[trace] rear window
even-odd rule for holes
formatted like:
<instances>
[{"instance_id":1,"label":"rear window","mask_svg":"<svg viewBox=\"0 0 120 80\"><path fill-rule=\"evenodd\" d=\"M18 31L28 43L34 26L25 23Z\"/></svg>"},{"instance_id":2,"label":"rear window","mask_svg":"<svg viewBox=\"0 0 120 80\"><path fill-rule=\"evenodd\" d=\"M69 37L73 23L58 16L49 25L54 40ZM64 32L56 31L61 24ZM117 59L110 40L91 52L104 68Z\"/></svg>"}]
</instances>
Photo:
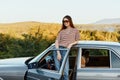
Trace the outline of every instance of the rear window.
<instances>
[{"instance_id":1,"label":"rear window","mask_svg":"<svg viewBox=\"0 0 120 80\"><path fill-rule=\"evenodd\" d=\"M100 68L104 67L109 68L110 66L110 55L109 50L105 49L82 49L81 58L81 68L86 68L90 67L88 68L97 67L95 68L99 67L97 68L102 67Z\"/></svg>"}]
</instances>

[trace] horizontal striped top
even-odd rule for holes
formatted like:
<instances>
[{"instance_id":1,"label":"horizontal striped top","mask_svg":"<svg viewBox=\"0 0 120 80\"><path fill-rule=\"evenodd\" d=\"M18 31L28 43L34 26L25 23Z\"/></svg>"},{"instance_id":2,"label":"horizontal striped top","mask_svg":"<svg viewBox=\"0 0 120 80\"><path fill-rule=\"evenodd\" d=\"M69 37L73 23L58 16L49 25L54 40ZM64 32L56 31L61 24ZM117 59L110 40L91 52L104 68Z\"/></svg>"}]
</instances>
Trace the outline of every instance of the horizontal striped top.
<instances>
[{"instance_id":1,"label":"horizontal striped top","mask_svg":"<svg viewBox=\"0 0 120 80\"><path fill-rule=\"evenodd\" d=\"M67 47L68 45L74 42L79 40L80 39L80 35L78 30L75 28L70 28L68 29L64 29L60 31L56 39L57 41L58 39L59 46Z\"/></svg>"}]
</instances>

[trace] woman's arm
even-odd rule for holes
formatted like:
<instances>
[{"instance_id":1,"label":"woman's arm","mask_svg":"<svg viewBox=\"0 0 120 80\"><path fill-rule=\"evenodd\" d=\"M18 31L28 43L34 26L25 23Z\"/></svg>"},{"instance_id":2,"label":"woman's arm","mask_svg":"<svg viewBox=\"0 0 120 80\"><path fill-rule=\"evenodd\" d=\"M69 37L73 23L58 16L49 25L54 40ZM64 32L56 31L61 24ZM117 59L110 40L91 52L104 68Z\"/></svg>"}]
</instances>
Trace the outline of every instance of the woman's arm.
<instances>
[{"instance_id":1,"label":"woman's arm","mask_svg":"<svg viewBox=\"0 0 120 80\"><path fill-rule=\"evenodd\" d=\"M74 42L70 44L69 44L67 48L69 49L74 45L78 43L78 41L76 41Z\"/></svg>"}]
</instances>

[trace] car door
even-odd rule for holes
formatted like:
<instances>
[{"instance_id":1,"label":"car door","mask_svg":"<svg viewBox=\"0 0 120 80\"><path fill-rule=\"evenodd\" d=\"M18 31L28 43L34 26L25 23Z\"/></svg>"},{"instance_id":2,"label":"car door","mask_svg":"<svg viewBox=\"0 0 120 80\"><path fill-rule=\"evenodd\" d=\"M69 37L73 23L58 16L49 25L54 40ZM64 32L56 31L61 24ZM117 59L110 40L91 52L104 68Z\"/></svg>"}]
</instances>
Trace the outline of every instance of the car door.
<instances>
[{"instance_id":1,"label":"car door","mask_svg":"<svg viewBox=\"0 0 120 80\"><path fill-rule=\"evenodd\" d=\"M81 56L82 52L82 48L83 49L82 47L79 52L80 52L78 60L77 73L77 80L120 80L120 58L115 51L115 50L105 47L92 47L90 48L84 48L85 50L89 50L90 52L90 49L94 49L96 48L96 52L103 51L101 52L106 52L106 56L98 55L94 56L92 54L91 58L89 55L89 61L84 68L81 67L81 63L82 63L81 59L82 55ZM98 54L97 52L96 54ZM105 55L105 53L103 54Z\"/></svg>"},{"instance_id":2,"label":"car door","mask_svg":"<svg viewBox=\"0 0 120 80\"><path fill-rule=\"evenodd\" d=\"M53 58L53 56L51 56L55 53L53 51L59 50L57 49L56 49L52 46L50 47L42 53L35 58L37 59L35 59L29 63L28 68L27 74L26 75L26 79L29 80L54 80L52 79L57 80L61 80L59 79L63 76L62 75L66 61L68 56L69 50L70 49L58 49L61 50L66 50L66 54L61 65L61 67L59 71L55 70L55 66Z\"/></svg>"}]
</instances>

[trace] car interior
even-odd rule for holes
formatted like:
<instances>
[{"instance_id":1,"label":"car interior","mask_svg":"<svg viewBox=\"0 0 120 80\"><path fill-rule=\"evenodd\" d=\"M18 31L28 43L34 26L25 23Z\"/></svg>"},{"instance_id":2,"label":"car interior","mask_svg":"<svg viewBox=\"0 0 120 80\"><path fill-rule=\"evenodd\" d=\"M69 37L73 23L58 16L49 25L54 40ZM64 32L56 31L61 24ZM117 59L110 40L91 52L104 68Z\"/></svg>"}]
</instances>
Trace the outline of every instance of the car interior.
<instances>
[{"instance_id":1,"label":"car interior","mask_svg":"<svg viewBox=\"0 0 120 80\"><path fill-rule=\"evenodd\" d=\"M79 48L78 47L75 47L71 48L69 55L69 80L75 80L76 76L75 78L76 74L76 70L77 66L76 63L79 50Z\"/></svg>"},{"instance_id":2,"label":"car interior","mask_svg":"<svg viewBox=\"0 0 120 80\"><path fill-rule=\"evenodd\" d=\"M109 50L103 49L82 49L82 54L81 54L84 58L86 62L83 64L83 60L81 56L81 67L81 68L110 68L110 57ZM86 51L88 52L88 53L87 57L85 54L87 54ZM86 65L84 67L82 65Z\"/></svg>"},{"instance_id":3,"label":"car interior","mask_svg":"<svg viewBox=\"0 0 120 80\"><path fill-rule=\"evenodd\" d=\"M38 67L43 69L54 70L55 70L55 65L53 57L52 53L53 55L53 51L52 50L50 51L45 55L44 56L39 62Z\"/></svg>"},{"instance_id":4,"label":"car interior","mask_svg":"<svg viewBox=\"0 0 120 80\"><path fill-rule=\"evenodd\" d=\"M83 68L109 68L110 66L110 57L109 50L103 49L83 49L85 48L82 49L81 58L84 57L83 60L84 58L84 64L82 64L82 58L81 61L81 65L85 65L80 67ZM77 60L76 59L78 55L78 51L79 52L77 47L73 47L73 49L72 47L69 53L69 80L71 80L75 79L76 71L76 65L75 65ZM44 55L42 59L39 60L38 68L39 66L39 68L51 70L56 71L55 69L55 65L53 57L53 50L49 50L51 51L48 51L46 55Z\"/></svg>"},{"instance_id":5,"label":"car interior","mask_svg":"<svg viewBox=\"0 0 120 80\"><path fill-rule=\"evenodd\" d=\"M39 60L39 65L38 63L39 68L51 70L56 71L55 69L55 65L53 57L53 50L49 50L51 51L47 52L47 54L43 56L43 58ZM72 80L73 77L75 72L75 69L76 57L78 54L77 55L78 51L78 48L73 48L70 50L69 57L69 65L70 63L69 68L69 77L70 79L68 80Z\"/></svg>"}]
</instances>

